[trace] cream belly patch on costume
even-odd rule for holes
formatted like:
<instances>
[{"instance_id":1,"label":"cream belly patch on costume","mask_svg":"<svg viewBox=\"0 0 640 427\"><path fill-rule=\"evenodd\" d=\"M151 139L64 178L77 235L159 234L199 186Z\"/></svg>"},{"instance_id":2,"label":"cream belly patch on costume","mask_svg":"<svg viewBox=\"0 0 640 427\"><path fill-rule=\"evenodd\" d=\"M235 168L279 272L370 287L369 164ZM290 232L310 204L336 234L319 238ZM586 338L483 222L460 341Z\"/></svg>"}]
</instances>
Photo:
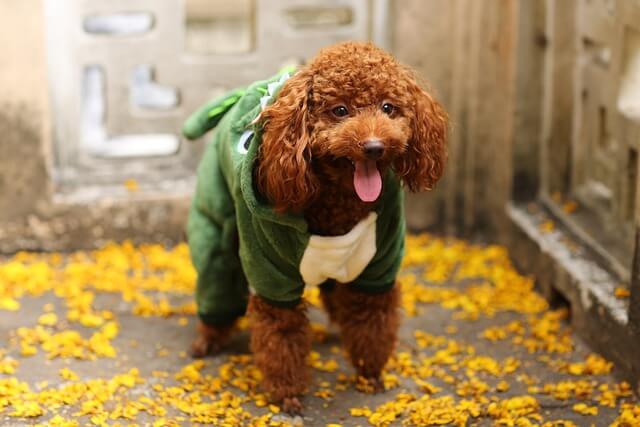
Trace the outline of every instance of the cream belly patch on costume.
<instances>
[{"instance_id":1,"label":"cream belly patch on costume","mask_svg":"<svg viewBox=\"0 0 640 427\"><path fill-rule=\"evenodd\" d=\"M376 252L376 224L377 215L374 211L361 221L349 233L339 236L323 236L311 235L300 264L300 273L306 285L318 285L329 279L333 279L341 283L351 282L359 276L373 258Z\"/></svg>"}]
</instances>

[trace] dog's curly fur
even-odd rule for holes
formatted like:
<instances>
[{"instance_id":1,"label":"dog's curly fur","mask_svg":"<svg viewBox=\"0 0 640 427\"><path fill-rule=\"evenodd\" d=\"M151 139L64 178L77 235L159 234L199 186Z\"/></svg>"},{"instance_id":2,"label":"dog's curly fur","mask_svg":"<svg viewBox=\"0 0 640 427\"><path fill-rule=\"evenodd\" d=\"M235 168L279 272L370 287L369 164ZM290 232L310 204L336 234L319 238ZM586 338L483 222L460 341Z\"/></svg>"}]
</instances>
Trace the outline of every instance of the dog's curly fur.
<instances>
[{"instance_id":1,"label":"dog's curly fur","mask_svg":"<svg viewBox=\"0 0 640 427\"><path fill-rule=\"evenodd\" d=\"M262 112L264 128L255 175L257 188L270 202L276 211L303 213L313 234L332 236L345 234L374 209L375 204L362 201L356 194L353 183L354 169L353 162L366 159L364 144L373 137L384 144L384 151L376 164L381 175L390 168L410 191L430 190L442 175L446 157L447 115L429 93L421 88L414 73L385 52L371 44L346 42L322 50L316 58L287 81L274 103ZM298 398L304 391L308 380L305 358L310 350L310 332L303 305L292 309L274 307L257 296L252 296L249 307L252 326L251 346L257 365L264 374L264 385L274 401L283 401L286 410L294 412L302 409ZM339 284L332 290L323 289L322 299L332 321L339 325L345 346L358 373L378 383L381 372L395 345L399 321L399 291L395 288L383 294L367 294L350 288L348 284ZM336 106L344 106L349 114L339 117L335 112ZM393 105L391 111L382 111L384 103Z\"/></svg>"},{"instance_id":2,"label":"dog's curly fur","mask_svg":"<svg viewBox=\"0 0 640 427\"><path fill-rule=\"evenodd\" d=\"M306 358L311 349L311 331L309 322L306 315L306 306L304 302L293 308L281 308L273 306L257 296L251 296L249 304L248 313L252 326L250 347L254 355L254 360L264 377L262 384L264 389L268 392L272 400L283 403L283 409L288 412L298 412L302 409L298 397L304 393L309 379L309 369L306 364Z\"/></svg>"},{"instance_id":3,"label":"dog's curly fur","mask_svg":"<svg viewBox=\"0 0 640 427\"><path fill-rule=\"evenodd\" d=\"M391 354L397 341L397 332L400 322L398 310L400 297L399 290L397 286L386 292L379 294L371 294L362 292L343 285L321 289L321 297L323 304L329 315L331 321L340 327L343 342L353 365L359 375L371 381L379 387L379 375Z\"/></svg>"},{"instance_id":4,"label":"dog's curly fur","mask_svg":"<svg viewBox=\"0 0 640 427\"><path fill-rule=\"evenodd\" d=\"M412 192L431 189L442 174L446 158L447 115L442 108L418 83L414 73L400 64L390 55L373 45L348 42L325 49L304 69L294 75L283 88L277 100L263 112L262 118L266 122L260 153L260 163L257 169L257 181L259 190L268 197L278 211L305 211L315 204L331 205L324 202L323 197L337 190L357 202L352 183L353 169L350 161L364 158L363 143L373 135L385 143L385 155L377 162L381 173L390 166ZM338 118L332 114L332 109L342 104L351 112L348 117ZM386 115L380 109L385 101L396 107L392 115ZM334 229L331 224L326 224L329 235ZM342 216L351 214L347 208Z\"/></svg>"}]
</instances>

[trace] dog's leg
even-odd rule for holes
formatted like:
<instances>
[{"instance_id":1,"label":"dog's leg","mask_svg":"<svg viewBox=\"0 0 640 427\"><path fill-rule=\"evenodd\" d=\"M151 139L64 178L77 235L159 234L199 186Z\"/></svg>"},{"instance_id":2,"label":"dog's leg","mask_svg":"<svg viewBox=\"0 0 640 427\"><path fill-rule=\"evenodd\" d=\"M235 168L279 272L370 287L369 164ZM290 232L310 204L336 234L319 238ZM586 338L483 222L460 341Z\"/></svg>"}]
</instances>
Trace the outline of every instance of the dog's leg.
<instances>
[{"instance_id":1,"label":"dog's leg","mask_svg":"<svg viewBox=\"0 0 640 427\"><path fill-rule=\"evenodd\" d=\"M235 324L235 322L224 326L216 326L208 325L199 320L198 322L196 339L192 342L191 349L191 355L195 358L201 358L218 352L226 345L229 340Z\"/></svg>"},{"instance_id":2,"label":"dog's leg","mask_svg":"<svg viewBox=\"0 0 640 427\"><path fill-rule=\"evenodd\" d=\"M387 292L376 294L371 294L354 289L347 284L338 284L332 288L321 288L321 294L322 300L332 322L337 323L340 328L343 341L352 363L359 375L369 380L377 391L383 390L383 385L380 378L381 372L395 348L400 319L398 311L399 301L399 289L395 286Z\"/></svg>"},{"instance_id":3,"label":"dog's leg","mask_svg":"<svg viewBox=\"0 0 640 427\"><path fill-rule=\"evenodd\" d=\"M253 295L250 299L248 312L251 322L251 349L254 354L255 363L263 375L263 387L274 402L281 403L284 411L290 413L301 413L302 407L299 398L304 392L309 380L309 370L306 364L306 359L311 349L311 333L304 303L299 304L296 308L280 308L268 303L259 296Z\"/></svg>"}]
</instances>

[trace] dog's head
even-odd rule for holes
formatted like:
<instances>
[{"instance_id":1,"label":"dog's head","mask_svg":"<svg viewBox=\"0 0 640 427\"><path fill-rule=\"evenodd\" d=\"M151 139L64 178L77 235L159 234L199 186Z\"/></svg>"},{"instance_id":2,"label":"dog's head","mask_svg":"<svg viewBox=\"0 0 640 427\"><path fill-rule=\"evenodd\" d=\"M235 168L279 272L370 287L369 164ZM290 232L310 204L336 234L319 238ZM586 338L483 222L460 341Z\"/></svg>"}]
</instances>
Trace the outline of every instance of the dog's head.
<instances>
[{"instance_id":1,"label":"dog's head","mask_svg":"<svg viewBox=\"0 0 640 427\"><path fill-rule=\"evenodd\" d=\"M265 125L256 176L259 191L267 197L277 211L301 211L314 199L325 180L331 180L345 190L353 192L365 202L374 202L382 191L382 178L387 168L392 168L395 173L412 192L431 189L442 175L446 156L447 116L441 106L419 85L413 72L400 64L390 55L371 44L346 42L322 50L318 56L286 82L275 102L264 110L262 115Z\"/></svg>"}]
</instances>

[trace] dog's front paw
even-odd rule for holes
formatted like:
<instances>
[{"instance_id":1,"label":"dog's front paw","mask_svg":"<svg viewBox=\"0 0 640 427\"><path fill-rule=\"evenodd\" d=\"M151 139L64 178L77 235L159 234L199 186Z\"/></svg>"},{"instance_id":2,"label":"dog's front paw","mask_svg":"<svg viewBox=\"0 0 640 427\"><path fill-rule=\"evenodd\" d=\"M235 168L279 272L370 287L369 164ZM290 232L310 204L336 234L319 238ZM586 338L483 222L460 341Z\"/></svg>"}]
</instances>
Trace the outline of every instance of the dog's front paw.
<instances>
[{"instance_id":1,"label":"dog's front paw","mask_svg":"<svg viewBox=\"0 0 640 427\"><path fill-rule=\"evenodd\" d=\"M281 406L283 411L290 415L301 415L303 410L303 405L297 397L287 397L282 400Z\"/></svg>"},{"instance_id":2,"label":"dog's front paw","mask_svg":"<svg viewBox=\"0 0 640 427\"><path fill-rule=\"evenodd\" d=\"M371 386L373 390L373 393L380 393L385 391L385 388L383 380L379 377L375 377L377 378L368 378L367 380L368 382Z\"/></svg>"},{"instance_id":3,"label":"dog's front paw","mask_svg":"<svg viewBox=\"0 0 640 427\"><path fill-rule=\"evenodd\" d=\"M372 394L383 392L385 391L384 383L380 376L367 376L359 375L357 381L356 388L360 391L366 393L374 393Z\"/></svg>"}]
</instances>

